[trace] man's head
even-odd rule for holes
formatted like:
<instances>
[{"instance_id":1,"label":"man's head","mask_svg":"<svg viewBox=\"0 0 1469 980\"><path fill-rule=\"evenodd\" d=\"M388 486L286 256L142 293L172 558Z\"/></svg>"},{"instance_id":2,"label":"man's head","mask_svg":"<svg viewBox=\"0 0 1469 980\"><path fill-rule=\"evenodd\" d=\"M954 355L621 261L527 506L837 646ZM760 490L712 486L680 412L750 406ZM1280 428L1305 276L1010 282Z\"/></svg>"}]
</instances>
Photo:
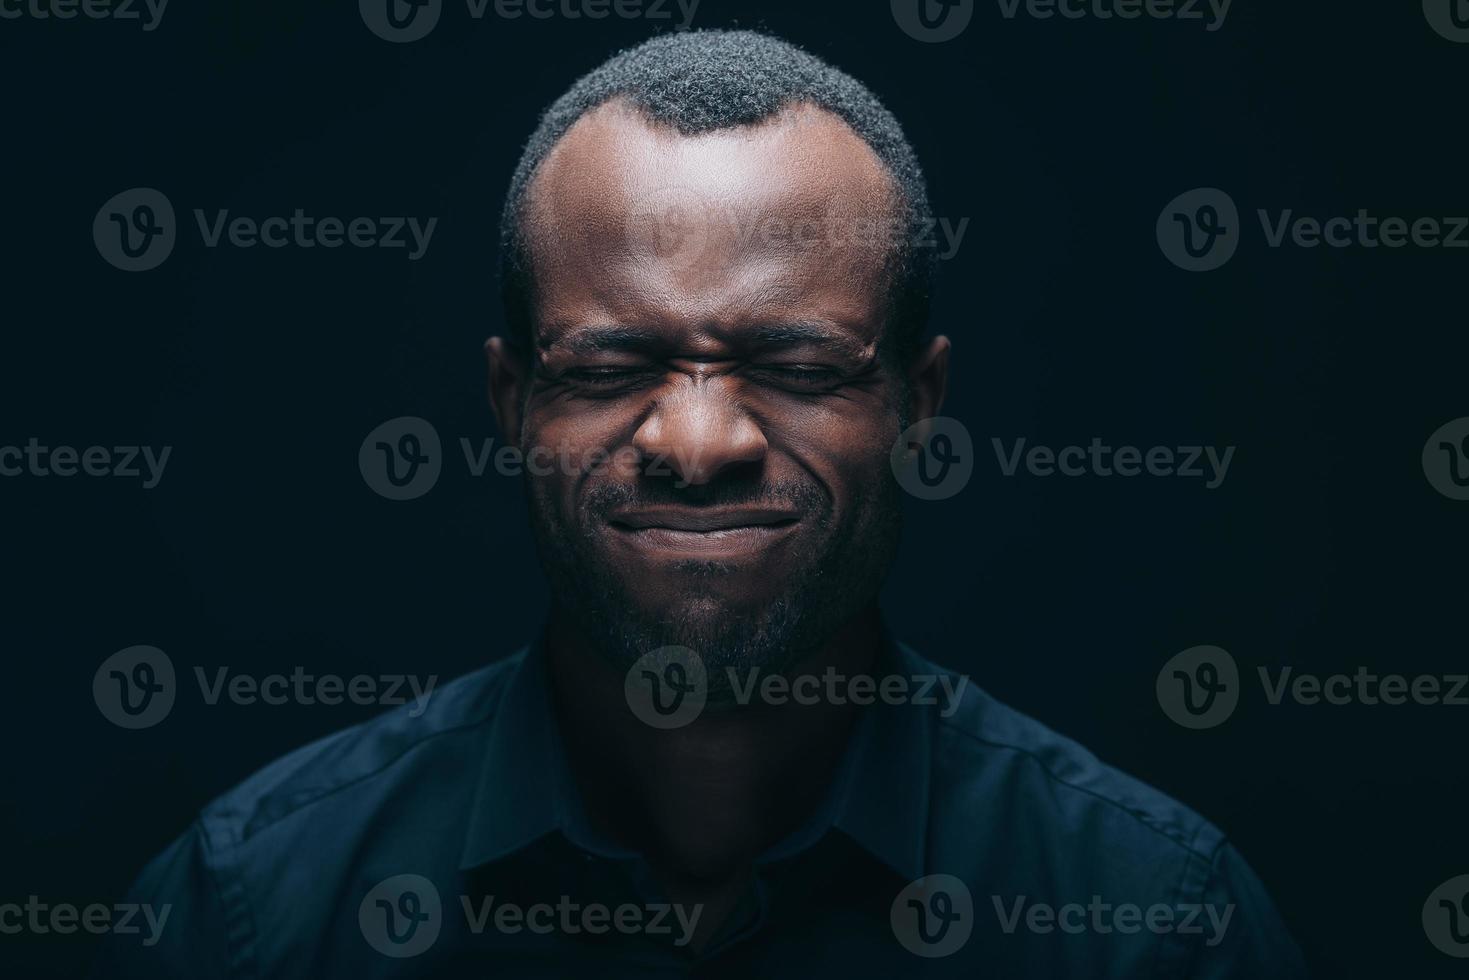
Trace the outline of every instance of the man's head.
<instances>
[{"instance_id":1,"label":"man's head","mask_svg":"<svg viewBox=\"0 0 1469 980\"><path fill-rule=\"evenodd\" d=\"M873 600L896 547L899 508L888 453L907 419L934 414L944 391L947 340L921 343L933 257L921 244L929 207L918 163L893 117L858 82L779 40L742 32L696 32L657 39L613 59L579 82L547 111L513 179L502 226L504 291L511 335L489 343L493 406L507 435L558 460L529 478L531 519L558 610L623 665L660 645L689 645L712 667L757 664L778 669L818 645Z\"/></svg>"}]
</instances>

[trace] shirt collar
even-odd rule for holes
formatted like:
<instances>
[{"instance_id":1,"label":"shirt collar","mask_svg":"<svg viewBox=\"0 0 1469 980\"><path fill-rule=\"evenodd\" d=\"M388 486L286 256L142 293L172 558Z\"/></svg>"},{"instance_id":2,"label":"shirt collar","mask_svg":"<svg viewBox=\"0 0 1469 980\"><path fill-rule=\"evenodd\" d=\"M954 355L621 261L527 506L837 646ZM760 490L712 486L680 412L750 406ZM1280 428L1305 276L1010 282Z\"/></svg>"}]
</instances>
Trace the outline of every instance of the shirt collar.
<instances>
[{"instance_id":1,"label":"shirt collar","mask_svg":"<svg viewBox=\"0 0 1469 980\"><path fill-rule=\"evenodd\" d=\"M862 713L833 787L834 826L909 882L923 876L932 765L932 718L927 708L907 702L892 704L879 700ZM884 654L876 674L892 673L911 679L917 674L934 672L934 667L924 665L908 648L898 643L884 629Z\"/></svg>"},{"instance_id":2,"label":"shirt collar","mask_svg":"<svg viewBox=\"0 0 1469 980\"><path fill-rule=\"evenodd\" d=\"M490 729L461 853L460 868L465 870L509 856L555 829L559 824L557 795L546 778L558 761L553 750L554 719L549 698L549 686L539 641L513 655Z\"/></svg>"},{"instance_id":3,"label":"shirt collar","mask_svg":"<svg viewBox=\"0 0 1469 980\"><path fill-rule=\"evenodd\" d=\"M577 846L620 860L637 857L598 837L591 829L583 803L572 778L551 703L549 678L541 639L514 656L496 714L488 733L487 746L461 852L460 868L466 870L506 857L557 830ZM931 765L931 718L920 706L877 701L861 713L825 800L806 824L761 856L762 863L794 857L835 828L908 881L922 876ZM911 677L920 663L914 654L885 632L882 669Z\"/></svg>"}]
</instances>

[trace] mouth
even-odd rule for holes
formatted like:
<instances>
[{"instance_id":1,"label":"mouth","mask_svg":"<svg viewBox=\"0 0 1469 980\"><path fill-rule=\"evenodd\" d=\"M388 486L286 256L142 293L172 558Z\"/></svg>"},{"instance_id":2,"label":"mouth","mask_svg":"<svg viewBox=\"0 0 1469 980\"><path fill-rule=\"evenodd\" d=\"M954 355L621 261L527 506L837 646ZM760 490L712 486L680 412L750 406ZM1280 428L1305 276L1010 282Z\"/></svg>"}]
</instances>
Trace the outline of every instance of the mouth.
<instances>
[{"instance_id":1,"label":"mouth","mask_svg":"<svg viewBox=\"0 0 1469 980\"><path fill-rule=\"evenodd\" d=\"M795 523L800 516L792 511L768 508L713 508L667 507L624 511L612 515L609 522L618 529L635 530L662 529L685 532L712 533L750 528L776 528Z\"/></svg>"},{"instance_id":2,"label":"mouth","mask_svg":"<svg viewBox=\"0 0 1469 980\"><path fill-rule=\"evenodd\" d=\"M640 550L671 555L684 554L726 558L761 551L788 535L799 523L800 515L795 511L773 508L721 508L665 507L621 511L610 516L609 525L617 536Z\"/></svg>"}]
</instances>

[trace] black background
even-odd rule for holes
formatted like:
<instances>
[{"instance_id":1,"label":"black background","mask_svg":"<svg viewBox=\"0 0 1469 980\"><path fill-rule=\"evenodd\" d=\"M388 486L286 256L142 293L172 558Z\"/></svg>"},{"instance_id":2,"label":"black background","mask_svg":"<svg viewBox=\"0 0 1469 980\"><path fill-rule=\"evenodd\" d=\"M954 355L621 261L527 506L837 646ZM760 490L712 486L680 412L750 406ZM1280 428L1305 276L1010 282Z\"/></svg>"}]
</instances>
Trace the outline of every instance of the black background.
<instances>
[{"instance_id":1,"label":"black background","mask_svg":"<svg viewBox=\"0 0 1469 980\"><path fill-rule=\"evenodd\" d=\"M1288 4L1238 0L1217 33L1197 21L1006 18L987 0L959 39L930 46L903 34L885 3L702 2L695 27L765 26L867 81L902 121L926 169L937 214L971 222L940 289L934 325L955 341L949 404L976 440L975 480L946 502L909 501L906 544L884 600L896 632L918 649L1213 819L1265 879L1318 976L1461 976L1463 965L1430 947L1418 917L1431 889L1469 868L1463 817L1465 707L1268 705L1254 677L1257 665L1317 672L1463 673L1469 506L1434 492L1419 463L1429 433L1469 411L1461 297L1466 251L1267 248L1254 210L1413 217L1465 215L1463 96L1469 50L1430 31L1418 4ZM480 344L502 328L494 274L495 221L512 166L542 107L611 52L671 26L665 20L473 20L456 0L426 40L394 46L368 32L352 3L172 3L155 32L116 21L0 20L3 328L0 366L0 444L173 446L162 484L90 477L0 478L6 579L0 598L4 683L0 901L111 902L203 803L283 751L376 713L364 707L204 705L191 671L460 674L527 641L546 602L514 479L469 476L457 440L492 437ZM261 217L439 216L427 256L410 263L402 250L203 247L191 209ZM1237 446L1227 480L1002 477L990 438L1054 445ZM164 724L134 733L108 724L91 700L92 673L109 653L137 643L162 647L181 671L181 699ZM1162 715L1153 682L1169 656L1205 642L1229 649L1247 677L1244 703L1223 727L1187 732ZM1239 205L1247 234L1232 262L1207 275L1179 271L1159 251L1153 224L1169 199L1199 185L1225 188ZM449 453L439 485L420 500L393 503L371 492L357 469L357 447L375 425L405 414L430 420ZM179 213L179 244L160 269L129 275L101 260L89 229L104 200L135 185L162 189ZM86 968L93 938L0 935L0 958L28 976L73 976Z\"/></svg>"}]
</instances>

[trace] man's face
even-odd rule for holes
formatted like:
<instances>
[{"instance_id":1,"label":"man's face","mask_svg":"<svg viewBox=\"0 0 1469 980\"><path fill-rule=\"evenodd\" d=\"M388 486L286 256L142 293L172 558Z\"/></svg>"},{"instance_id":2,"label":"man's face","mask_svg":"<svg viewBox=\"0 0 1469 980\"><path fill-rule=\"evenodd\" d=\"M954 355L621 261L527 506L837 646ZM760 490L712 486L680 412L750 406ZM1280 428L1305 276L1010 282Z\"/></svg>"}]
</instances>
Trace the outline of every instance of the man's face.
<instances>
[{"instance_id":1,"label":"man's face","mask_svg":"<svg viewBox=\"0 0 1469 980\"><path fill-rule=\"evenodd\" d=\"M811 108L793 109L757 127L683 136L613 102L583 117L542 163L524 209L536 278L536 339L527 364L491 342L497 410L525 451L545 447L529 481L531 520L558 609L624 666L651 649L675 643L695 649L710 668L760 665L778 670L817 645L873 599L897 544L898 506L888 460L902 414L903 379L879 352L888 280L885 270L898 203L891 179L872 150L836 116Z\"/></svg>"}]
</instances>

